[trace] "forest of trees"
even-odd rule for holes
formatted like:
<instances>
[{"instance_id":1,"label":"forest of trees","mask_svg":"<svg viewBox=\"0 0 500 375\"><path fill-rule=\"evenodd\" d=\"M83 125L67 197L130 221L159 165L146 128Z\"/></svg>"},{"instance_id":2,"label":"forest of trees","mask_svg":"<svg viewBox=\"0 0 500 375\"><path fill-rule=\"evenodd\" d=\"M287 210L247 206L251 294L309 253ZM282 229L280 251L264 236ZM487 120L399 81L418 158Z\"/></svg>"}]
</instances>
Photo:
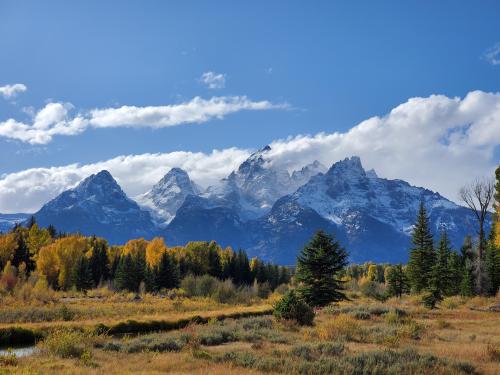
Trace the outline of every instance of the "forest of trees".
<instances>
[{"instance_id":1,"label":"forest of trees","mask_svg":"<svg viewBox=\"0 0 500 375\"><path fill-rule=\"evenodd\" d=\"M124 246L110 246L105 239L74 234L58 233L55 227L40 228L32 217L26 224L16 226L6 234L0 234L0 292L8 292L21 280L25 280L32 274L56 291L73 289L84 291L105 284L115 290L156 292L179 288L181 281L189 275L194 277L207 276L220 280L229 280L237 286L264 285L268 291L291 281L291 269L264 262L256 258L249 259L245 251L222 247L215 242L190 242L184 246L168 247L160 236L149 241L142 238L130 240ZM444 227L436 239L430 227L429 216L424 203L420 205L413 229L408 263L395 265L366 263L362 265L347 264L348 254L335 239L320 230L302 250L298 258L296 278L292 281L302 299L312 306L322 306L345 298L343 291L346 287L356 288L366 295L380 300L409 293L422 294L424 304L431 308L448 296L497 295L500 285L500 166L496 171L496 182L477 181L460 191L463 201L474 213L477 223L475 236L466 236L460 249L453 249ZM484 227L491 222L492 228ZM495 212L488 211L491 206Z\"/></svg>"},{"instance_id":2,"label":"forest of trees","mask_svg":"<svg viewBox=\"0 0 500 375\"><path fill-rule=\"evenodd\" d=\"M148 241L142 238L130 240L124 246L110 246L104 238L88 237L77 234L58 233L54 227L40 228L32 218L23 226L18 224L8 233L0 235L0 267L3 271L0 280L0 289L6 291L11 290L16 282L28 278L33 272L55 290L65 290L74 289L83 291L106 284L117 290L156 292L180 287L180 281L188 275L199 276L208 275L221 280L231 279L236 286L247 286L256 283L265 285L271 290L290 281L290 270L286 267L282 267L261 261L257 258L249 259L244 250L234 251L229 247L224 249L215 242L190 242L186 246L167 247L163 238L158 237Z\"/></svg>"},{"instance_id":3,"label":"forest of trees","mask_svg":"<svg viewBox=\"0 0 500 375\"><path fill-rule=\"evenodd\" d=\"M432 308L445 297L454 295L469 296L479 295L493 296L498 293L500 286L500 166L495 173L496 180L493 184L485 180L478 180L461 191L464 202L473 212L477 219L476 236L466 236L460 249L452 249L446 230L444 228L437 239L433 236L426 207L421 202L412 234L412 246L409 251L409 260L406 265L400 264L395 265L366 263L362 265L349 265L344 271L344 275L347 280L355 280L365 294L379 299L411 293L422 293L425 305ZM485 228L487 216L491 217L492 228ZM493 207L494 213L489 212L489 207Z\"/></svg>"}]
</instances>

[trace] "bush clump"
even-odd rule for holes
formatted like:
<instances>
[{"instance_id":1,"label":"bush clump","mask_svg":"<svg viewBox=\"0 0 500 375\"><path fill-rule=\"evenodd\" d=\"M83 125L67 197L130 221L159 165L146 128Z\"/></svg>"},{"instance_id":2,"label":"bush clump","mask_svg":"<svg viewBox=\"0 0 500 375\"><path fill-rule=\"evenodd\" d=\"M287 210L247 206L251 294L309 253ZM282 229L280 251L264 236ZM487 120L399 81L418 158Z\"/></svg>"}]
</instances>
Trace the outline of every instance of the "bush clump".
<instances>
[{"instance_id":1,"label":"bush clump","mask_svg":"<svg viewBox=\"0 0 500 375\"><path fill-rule=\"evenodd\" d=\"M295 321L301 325L312 325L314 318L314 312L311 307L304 302L297 294L293 289L284 295L275 305L273 313L277 320Z\"/></svg>"},{"instance_id":2,"label":"bush clump","mask_svg":"<svg viewBox=\"0 0 500 375\"><path fill-rule=\"evenodd\" d=\"M90 345L90 337L80 331L68 329L58 329L49 333L41 344L42 349L46 350L51 354L63 358L80 358L88 348Z\"/></svg>"}]
</instances>

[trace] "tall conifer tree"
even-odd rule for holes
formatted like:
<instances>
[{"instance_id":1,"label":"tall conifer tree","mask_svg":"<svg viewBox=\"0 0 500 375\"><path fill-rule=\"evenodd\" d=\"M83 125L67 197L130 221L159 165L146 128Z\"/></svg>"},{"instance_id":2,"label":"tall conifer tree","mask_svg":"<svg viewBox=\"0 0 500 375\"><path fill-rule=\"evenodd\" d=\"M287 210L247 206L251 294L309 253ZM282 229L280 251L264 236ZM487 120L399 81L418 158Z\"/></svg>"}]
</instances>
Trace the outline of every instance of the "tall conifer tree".
<instances>
[{"instance_id":1,"label":"tall conifer tree","mask_svg":"<svg viewBox=\"0 0 500 375\"><path fill-rule=\"evenodd\" d=\"M407 293L409 288L408 285L408 281L402 265L403 264L398 264L389 268L387 277L388 291L390 295L400 297L405 293Z\"/></svg>"},{"instance_id":2,"label":"tall conifer tree","mask_svg":"<svg viewBox=\"0 0 500 375\"><path fill-rule=\"evenodd\" d=\"M343 291L343 282L340 280L339 275L347 265L347 253L333 237L319 230L302 250L297 260L297 269L296 280L300 283L299 292L306 302L311 306L316 306L320 307L325 306L332 302L336 302L347 298Z\"/></svg>"},{"instance_id":3,"label":"tall conifer tree","mask_svg":"<svg viewBox=\"0 0 500 375\"><path fill-rule=\"evenodd\" d=\"M429 219L425 208L422 201L420 205L416 223L413 230L412 239L413 247L410 252L410 257L408 265L408 272L409 282L412 290L416 292L420 292L428 287L435 256L433 248L433 237L429 227Z\"/></svg>"}]
</instances>

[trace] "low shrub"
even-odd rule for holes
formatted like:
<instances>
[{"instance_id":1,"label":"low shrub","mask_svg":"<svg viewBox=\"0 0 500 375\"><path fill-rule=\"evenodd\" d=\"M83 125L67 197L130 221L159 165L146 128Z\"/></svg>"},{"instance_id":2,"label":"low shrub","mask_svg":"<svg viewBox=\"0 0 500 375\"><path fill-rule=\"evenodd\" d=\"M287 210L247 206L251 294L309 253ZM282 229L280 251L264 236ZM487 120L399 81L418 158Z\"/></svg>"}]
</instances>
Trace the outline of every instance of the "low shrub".
<instances>
[{"instance_id":1,"label":"low shrub","mask_svg":"<svg viewBox=\"0 0 500 375\"><path fill-rule=\"evenodd\" d=\"M448 297L444 298L440 305L442 307L448 309L455 309L464 304L465 304L465 300L463 297L457 296L450 296L452 297Z\"/></svg>"},{"instance_id":2,"label":"low shrub","mask_svg":"<svg viewBox=\"0 0 500 375\"><path fill-rule=\"evenodd\" d=\"M392 325L400 324L407 315L405 311L397 308L393 308L388 311L388 312L384 314L384 319L387 324Z\"/></svg>"},{"instance_id":3,"label":"low shrub","mask_svg":"<svg viewBox=\"0 0 500 375\"><path fill-rule=\"evenodd\" d=\"M314 318L314 313L311 307L304 302L293 289L284 295L275 305L273 313L277 320L294 321L301 325L312 325Z\"/></svg>"},{"instance_id":4,"label":"low shrub","mask_svg":"<svg viewBox=\"0 0 500 375\"><path fill-rule=\"evenodd\" d=\"M212 346L219 345L230 342L237 341L236 332L226 327L207 327L209 328L204 330L199 336L200 344L207 346Z\"/></svg>"},{"instance_id":5,"label":"low shrub","mask_svg":"<svg viewBox=\"0 0 500 375\"><path fill-rule=\"evenodd\" d=\"M60 315L62 320L67 321L72 321L75 317L76 314L65 305L63 305L60 310Z\"/></svg>"},{"instance_id":6,"label":"low shrub","mask_svg":"<svg viewBox=\"0 0 500 375\"><path fill-rule=\"evenodd\" d=\"M325 357L337 356L345 352L345 345L341 342L327 342L313 345L311 344L306 344L296 345L291 349L290 353L292 356L301 358L308 361L315 361Z\"/></svg>"},{"instance_id":7,"label":"low shrub","mask_svg":"<svg viewBox=\"0 0 500 375\"><path fill-rule=\"evenodd\" d=\"M389 296L386 292L385 284L374 281L365 281L361 283L360 288L361 293L366 296L377 300L378 301L383 301L388 300Z\"/></svg>"},{"instance_id":8,"label":"low shrub","mask_svg":"<svg viewBox=\"0 0 500 375\"><path fill-rule=\"evenodd\" d=\"M324 322L316 327L316 331L319 338L322 340L328 341L336 339L342 339L354 341L358 341L362 339L363 331L358 321L350 315L342 313L331 319Z\"/></svg>"},{"instance_id":9,"label":"low shrub","mask_svg":"<svg viewBox=\"0 0 500 375\"><path fill-rule=\"evenodd\" d=\"M451 375L460 374L476 374L475 368L471 364L443 359L430 355L420 354L414 350L405 350L401 352L389 350L383 350L338 356L333 358L323 356L318 359L314 354L314 349L309 346L301 346L293 348L291 353L279 351L274 351L271 356L258 356L249 352L230 352L212 355L211 359L217 362L226 362L237 366L254 369L263 372L275 372L290 374L332 374L336 375L355 374L385 374L389 375L412 374L431 374L435 373Z\"/></svg>"},{"instance_id":10,"label":"low shrub","mask_svg":"<svg viewBox=\"0 0 500 375\"><path fill-rule=\"evenodd\" d=\"M41 348L53 355L63 358L80 358L84 352L90 347L89 336L80 331L68 329L56 329L56 330L49 332L41 344Z\"/></svg>"},{"instance_id":11,"label":"low shrub","mask_svg":"<svg viewBox=\"0 0 500 375\"><path fill-rule=\"evenodd\" d=\"M209 275L198 276L188 275L181 281L181 288L187 297L208 297L219 303L249 304L258 296L259 288L254 288L246 286L237 287L230 279L223 281Z\"/></svg>"}]
</instances>

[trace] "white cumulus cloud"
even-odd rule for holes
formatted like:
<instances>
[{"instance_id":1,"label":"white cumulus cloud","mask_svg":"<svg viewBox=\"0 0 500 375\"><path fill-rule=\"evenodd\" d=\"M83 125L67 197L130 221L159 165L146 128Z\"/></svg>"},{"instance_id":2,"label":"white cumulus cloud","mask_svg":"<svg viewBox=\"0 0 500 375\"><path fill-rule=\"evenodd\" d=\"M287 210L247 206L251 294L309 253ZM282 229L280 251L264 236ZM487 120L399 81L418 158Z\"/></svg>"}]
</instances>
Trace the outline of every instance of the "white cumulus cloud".
<instances>
[{"instance_id":1,"label":"white cumulus cloud","mask_svg":"<svg viewBox=\"0 0 500 375\"><path fill-rule=\"evenodd\" d=\"M187 102L172 105L139 107L135 106L125 106L114 108L95 109L87 112L71 115L72 105L68 103L49 103L36 114L31 123L21 122L11 118L0 123L0 137L18 140L32 144L47 144L57 135L77 135L89 128L127 127L162 128L187 124L204 123L213 119L221 119L229 114L245 110L263 110L288 108L286 104L274 104L268 101L253 101L245 96L231 96L229 97L214 97L207 99L196 97Z\"/></svg>"},{"instance_id":2,"label":"white cumulus cloud","mask_svg":"<svg viewBox=\"0 0 500 375\"><path fill-rule=\"evenodd\" d=\"M226 75L220 73L218 74L214 72L210 71L203 73L201 77L200 78L200 82L201 82L206 85L209 89L220 89L225 87Z\"/></svg>"},{"instance_id":3,"label":"white cumulus cloud","mask_svg":"<svg viewBox=\"0 0 500 375\"><path fill-rule=\"evenodd\" d=\"M235 166L243 162L249 156L249 151L235 148L230 148L221 151L215 150L210 153L180 151L176 152L120 156L108 160L85 165L73 164L58 167L42 168L34 168L4 175L0 177L0 212L35 212L45 203L67 189L74 186L83 179L104 169L109 170L128 195L133 197L150 189L152 185L159 181L172 167L180 167L187 171L195 181L205 184L213 184L230 173Z\"/></svg>"},{"instance_id":4,"label":"white cumulus cloud","mask_svg":"<svg viewBox=\"0 0 500 375\"><path fill-rule=\"evenodd\" d=\"M0 87L0 95L4 97L5 99L9 99L13 98L19 94L20 93L27 91L27 87L23 84L18 83L16 84L1 86Z\"/></svg>"},{"instance_id":5,"label":"white cumulus cloud","mask_svg":"<svg viewBox=\"0 0 500 375\"><path fill-rule=\"evenodd\" d=\"M369 118L345 132L322 133L314 135L301 135L272 142L270 156L273 163L291 170L297 169L316 159L328 166L334 162L349 156L359 155L366 169L374 168L381 177L403 179L414 185L426 187L439 192L456 201L459 188L476 177L491 175L500 161L494 155L500 144L500 93L472 91L463 98L434 95L423 98L412 98L393 109L386 116ZM197 183L205 187L228 175L250 154L250 150L230 148L210 153L199 153L184 151L168 153L122 156L109 160L87 165L74 164L60 167L30 169L0 176L0 212L34 212L50 199L87 176L102 169L108 169L113 174L129 196L135 196L146 191L172 167L180 167L186 170ZM64 119L64 111L60 108L52 117L47 114L50 123Z\"/></svg>"}]
</instances>

